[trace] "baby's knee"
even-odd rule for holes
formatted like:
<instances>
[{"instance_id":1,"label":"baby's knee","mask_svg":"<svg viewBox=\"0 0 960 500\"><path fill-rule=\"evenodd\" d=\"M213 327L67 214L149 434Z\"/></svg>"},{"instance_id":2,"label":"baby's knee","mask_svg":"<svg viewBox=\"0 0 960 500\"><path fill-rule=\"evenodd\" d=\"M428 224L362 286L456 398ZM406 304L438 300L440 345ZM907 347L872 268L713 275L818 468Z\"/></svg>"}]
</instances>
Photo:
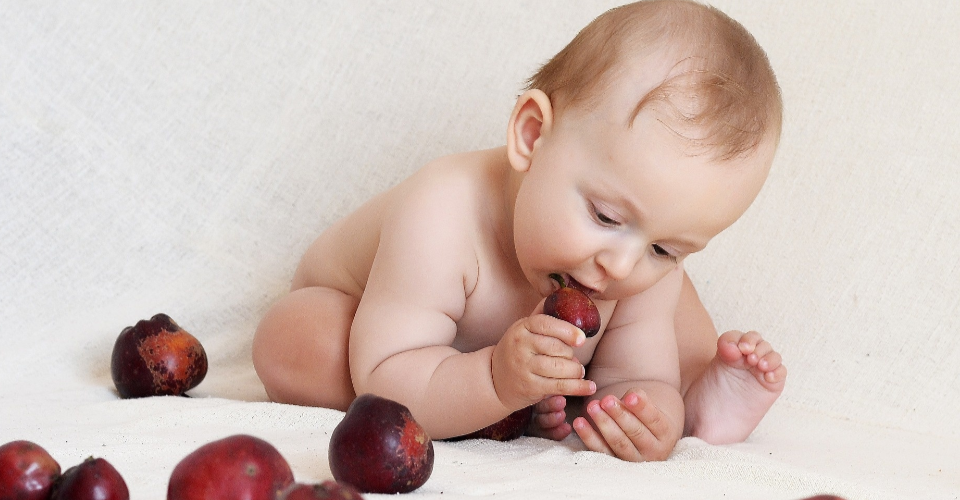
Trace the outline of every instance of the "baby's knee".
<instances>
[{"instance_id":1,"label":"baby's knee","mask_svg":"<svg viewBox=\"0 0 960 500\"><path fill-rule=\"evenodd\" d=\"M259 374L262 369L267 370L276 365L280 348L284 344L283 337L288 336L293 311L291 310L289 296L286 296L271 306L258 325L254 335L252 347L252 354L254 366Z\"/></svg>"},{"instance_id":2,"label":"baby's knee","mask_svg":"<svg viewBox=\"0 0 960 500\"><path fill-rule=\"evenodd\" d=\"M270 399L276 402L332 407L341 405L343 399L353 393L349 375L347 348L350 327L357 303L355 299L334 290L320 289L302 289L291 293L278 301L267 311L257 328L253 341L252 354L254 368Z\"/></svg>"},{"instance_id":3,"label":"baby's knee","mask_svg":"<svg viewBox=\"0 0 960 500\"><path fill-rule=\"evenodd\" d=\"M272 306L261 320L254 335L252 346L252 359L254 368L270 399L277 402L277 387L287 377L283 374L287 369L282 348L285 343L282 339L286 325L289 321L284 301L282 300Z\"/></svg>"}]
</instances>

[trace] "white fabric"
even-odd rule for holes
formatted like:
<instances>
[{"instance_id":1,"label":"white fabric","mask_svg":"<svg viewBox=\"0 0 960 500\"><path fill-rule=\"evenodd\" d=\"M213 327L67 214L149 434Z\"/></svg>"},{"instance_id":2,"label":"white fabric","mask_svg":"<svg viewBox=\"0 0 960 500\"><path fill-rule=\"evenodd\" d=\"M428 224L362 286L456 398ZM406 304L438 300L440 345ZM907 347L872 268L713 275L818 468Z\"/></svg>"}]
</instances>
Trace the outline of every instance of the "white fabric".
<instances>
[{"instance_id":1,"label":"white fabric","mask_svg":"<svg viewBox=\"0 0 960 500\"><path fill-rule=\"evenodd\" d=\"M66 469L90 454L107 458L125 476L134 499L163 499L170 471L183 456L205 442L242 431L270 440L288 458L299 481L330 479L326 450L330 432L343 413L268 403L249 361L252 330L269 304L283 294L303 249L328 224L438 155L502 144L506 119L524 79L612 1L495 2L118 1L0 1L0 441L28 438L45 446ZM511 443L438 443L435 474L414 496L449 499L488 495L507 498L795 499L825 491L856 499L960 499L960 180L960 3L950 0L913 2L716 0L715 4L747 26L767 50L781 81L787 110L783 138L770 180L748 214L687 265L720 329L758 329L782 352L790 371L787 390L757 431L743 445L713 446L687 438L664 463L629 464L583 450L576 438L560 443L528 438ZM109 352L121 328L159 312L169 314L204 343L211 360L209 376L188 398L117 399L109 374Z\"/></svg>"}]
</instances>

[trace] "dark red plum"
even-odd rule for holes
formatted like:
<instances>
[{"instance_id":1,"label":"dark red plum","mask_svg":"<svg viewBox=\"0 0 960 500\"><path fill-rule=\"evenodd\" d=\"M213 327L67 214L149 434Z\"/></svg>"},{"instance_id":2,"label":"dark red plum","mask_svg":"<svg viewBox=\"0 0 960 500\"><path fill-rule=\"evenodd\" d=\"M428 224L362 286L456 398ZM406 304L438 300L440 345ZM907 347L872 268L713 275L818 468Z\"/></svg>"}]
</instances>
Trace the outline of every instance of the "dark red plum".
<instances>
[{"instance_id":1,"label":"dark red plum","mask_svg":"<svg viewBox=\"0 0 960 500\"><path fill-rule=\"evenodd\" d=\"M362 500L362 496L356 489L349 485L338 483L334 481L325 481L319 484L310 484L296 483L287 488L278 498L278 500Z\"/></svg>"},{"instance_id":2,"label":"dark red plum","mask_svg":"<svg viewBox=\"0 0 960 500\"><path fill-rule=\"evenodd\" d=\"M188 455L177 464L170 477L167 496L168 500L275 500L279 494L294 482L293 473L288 463L275 447L260 438L243 434L237 434L205 444Z\"/></svg>"},{"instance_id":3,"label":"dark red plum","mask_svg":"<svg viewBox=\"0 0 960 500\"><path fill-rule=\"evenodd\" d=\"M61 470L60 466L44 448L30 441L20 440L10 442L0 446L0 499L7 500L47 500L50 496L52 485L60 476Z\"/></svg>"},{"instance_id":4,"label":"dark red plum","mask_svg":"<svg viewBox=\"0 0 960 500\"><path fill-rule=\"evenodd\" d=\"M351 485L363 492L376 493L405 493L415 490L424 484L432 473L434 461L434 447L431 439L404 405L391 400L370 394L364 394L357 397L348 408L344 418L332 432L328 452L329 464L334 477L339 482Z\"/></svg>"},{"instance_id":5,"label":"dark red plum","mask_svg":"<svg viewBox=\"0 0 960 500\"><path fill-rule=\"evenodd\" d=\"M465 435L451 439L449 441L456 441L468 439L487 439L499 441L508 441L516 439L523 435L530 423L533 415L533 407L532 405L512 413L503 419L495 423L481 429Z\"/></svg>"},{"instance_id":6,"label":"dark red plum","mask_svg":"<svg viewBox=\"0 0 960 500\"><path fill-rule=\"evenodd\" d=\"M582 291L565 284L563 277L558 274L549 275L560 284L560 288L549 295L544 301L544 314L566 321L576 326L584 332L587 337L592 337L599 332L601 325L601 320L598 309L591 299Z\"/></svg>"},{"instance_id":7,"label":"dark red plum","mask_svg":"<svg viewBox=\"0 0 960 500\"><path fill-rule=\"evenodd\" d=\"M124 480L120 474L109 462L102 458L89 457L80 464L66 470L55 484L50 500L129 500L129 490Z\"/></svg>"},{"instance_id":8,"label":"dark red plum","mask_svg":"<svg viewBox=\"0 0 960 500\"><path fill-rule=\"evenodd\" d=\"M208 366L206 353L199 341L183 329L167 315L160 313L147 320L142 320L122 331L115 342L111 362L111 376L121 398L134 398L165 395L180 395L198 385L206 375Z\"/></svg>"}]
</instances>

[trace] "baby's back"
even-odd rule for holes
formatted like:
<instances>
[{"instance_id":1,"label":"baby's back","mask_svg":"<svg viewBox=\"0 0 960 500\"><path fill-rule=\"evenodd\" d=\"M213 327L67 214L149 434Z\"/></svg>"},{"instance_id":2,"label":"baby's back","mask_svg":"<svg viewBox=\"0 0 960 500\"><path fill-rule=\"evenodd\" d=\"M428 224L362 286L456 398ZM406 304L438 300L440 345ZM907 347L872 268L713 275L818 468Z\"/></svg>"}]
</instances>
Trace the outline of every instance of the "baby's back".
<instances>
[{"instance_id":1,"label":"baby's back","mask_svg":"<svg viewBox=\"0 0 960 500\"><path fill-rule=\"evenodd\" d=\"M308 249L302 259L294 277L292 289L314 286L331 287L359 299L365 289L368 277L379 247L382 228L389 215L405 208L407 198L415 196L421 199L441 194L432 191L437 185L448 191L455 190L454 196L444 192L442 201L438 195L436 209L445 217L454 217L463 225L464 238L477 238L479 229L477 220L480 216L473 200L484 197L483 191L489 190L489 161L496 156L490 151L480 151L441 158L425 166L399 184L375 196L353 212L326 229Z\"/></svg>"}]
</instances>

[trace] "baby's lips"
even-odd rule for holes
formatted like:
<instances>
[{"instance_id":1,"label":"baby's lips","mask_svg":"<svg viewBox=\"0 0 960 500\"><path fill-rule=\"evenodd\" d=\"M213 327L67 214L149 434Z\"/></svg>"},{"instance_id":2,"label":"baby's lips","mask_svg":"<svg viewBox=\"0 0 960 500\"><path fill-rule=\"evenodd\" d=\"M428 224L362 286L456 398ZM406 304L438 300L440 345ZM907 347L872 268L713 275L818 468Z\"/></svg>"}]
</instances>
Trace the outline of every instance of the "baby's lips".
<instances>
[{"instance_id":1,"label":"baby's lips","mask_svg":"<svg viewBox=\"0 0 960 500\"><path fill-rule=\"evenodd\" d=\"M592 298L592 295L596 293L596 291L582 284L574 278L571 275L568 279L568 286L577 290Z\"/></svg>"}]
</instances>

